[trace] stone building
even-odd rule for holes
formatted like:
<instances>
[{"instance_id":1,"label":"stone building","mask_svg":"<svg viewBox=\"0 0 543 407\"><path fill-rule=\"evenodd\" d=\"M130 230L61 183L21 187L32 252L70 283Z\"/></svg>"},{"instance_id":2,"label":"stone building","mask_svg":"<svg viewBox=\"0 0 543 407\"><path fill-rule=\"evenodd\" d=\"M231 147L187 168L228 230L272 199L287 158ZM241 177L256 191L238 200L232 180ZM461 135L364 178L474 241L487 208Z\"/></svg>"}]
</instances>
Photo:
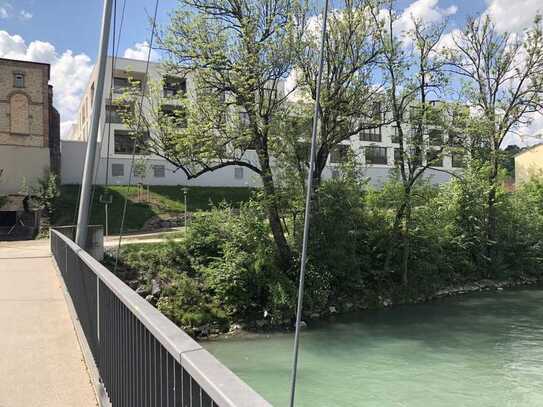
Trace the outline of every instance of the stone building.
<instances>
[{"instance_id":1,"label":"stone building","mask_svg":"<svg viewBox=\"0 0 543 407\"><path fill-rule=\"evenodd\" d=\"M49 85L50 75L50 64L4 59L0 59L0 196L10 195L13 197L22 194L23 185L31 186L51 171L59 173L60 167L60 115L53 106L53 88ZM4 208L0 207L0 226L9 227L15 218L19 224L20 216L14 217L13 202L19 202L19 199L9 199L10 204ZM24 212L25 208L18 208Z\"/></svg>"}]
</instances>

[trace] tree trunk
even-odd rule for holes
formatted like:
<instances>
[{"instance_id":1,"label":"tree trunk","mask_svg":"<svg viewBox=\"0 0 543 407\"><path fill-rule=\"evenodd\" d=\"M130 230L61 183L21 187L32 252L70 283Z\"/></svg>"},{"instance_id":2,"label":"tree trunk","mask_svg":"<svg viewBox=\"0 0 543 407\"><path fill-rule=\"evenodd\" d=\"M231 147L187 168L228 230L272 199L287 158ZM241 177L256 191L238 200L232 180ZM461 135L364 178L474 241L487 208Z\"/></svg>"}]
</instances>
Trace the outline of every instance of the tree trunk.
<instances>
[{"instance_id":1,"label":"tree trunk","mask_svg":"<svg viewBox=\"0 0 543 407\"><path fill-rule=\"evenodd\" d=\"M489 177L490 187L487 199L487 224L486 243L485 248L488 261L488 268L487 273L490 277L492 267L495 263L496 258L495 247L495 243L497 240L497 223L496 202L498 175L498 161L495 153L493 150L491 158L491 168Z\"/></svg>"},{"instance_id":2,"label":"tree trunk","mask_svg":"<svg viewBox=\"0 0 543 407\"><path fill-rule=\"evenodd\" d=\"M262 170L261 177L263 185L263 189L265 196L265 203L270 226L279 257L280 265L286 269L290 268L292 261L292 253L285 236L278 207L276 194L275 193L275 187L268 157L263 157L260 151L258 155L261 169Z\"/></svg>"},{"instance_id":3,"label":"tree trunk","mask_svg":"<svg viewBox=\"0 0 543 407\"><path fill-rule=\"evenodd\" d=\"M408 286L408 272L410 253L410 235L411 213L411 204L410 199L406 206L405 215L405 224L403 238L403 244L402 267L403 270L402 275L402 281L404 286Z\"/></svg>"}]
</instances>

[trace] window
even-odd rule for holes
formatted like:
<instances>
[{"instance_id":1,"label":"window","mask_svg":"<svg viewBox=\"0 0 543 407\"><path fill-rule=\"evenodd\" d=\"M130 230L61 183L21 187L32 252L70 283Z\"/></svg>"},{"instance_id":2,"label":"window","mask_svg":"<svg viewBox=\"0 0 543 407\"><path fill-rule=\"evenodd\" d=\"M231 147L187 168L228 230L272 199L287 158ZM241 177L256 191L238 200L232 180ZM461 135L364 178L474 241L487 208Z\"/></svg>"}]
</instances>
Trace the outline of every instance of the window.
<instances>
[{"instance_id":1,"label":"window","mask_svg":"<svg viewBox=\"0 0 543 407\"><path fill-rule=\"evenodd\" d=\"M133 106L121 106L113 104L106 104L106 122L109 123L118 124L123 123L122 116L123 114L127 114L133 110Z\"/></svg>"},{"instance_id":2,"label":"window","mask_svg":"<svg viewBox=\"0 0 543 407\"><path fill-rule=\"evenodd\" d=\"M163 97L174 97L178 95L185 95L187 87L186 86L186 80L182 78L168 77L164 79L163 92Z\"/></svg>"},{"instance_id":3,"label":"window","mask_svg":"<svg viewBox=\"0 0 543 407\"><path fill-rule=\"evenodd\" d=\"M345 145L338 145L337 147L333 149L330 153L330 163L340 163L345 161L347 157L349 146Z\"/></svg>"},{"instance_id":4,"label":"window","mask_svg":"<svg viewBox=\"0 0 543 407\"><path fill-rule=\"evenodd\" d=\"M19 88L24 88L25 86L25 77L23 73L14 73L14 87Z\"/></svg>"},{"instance_id":5,"label":"window","mask_svg":"<svg viewBox=\"0 0 543 407\"><path fill-rule=\"evenodd\" d=\"M393 133L391 137L391 142L397 144L399 143L399 130L397 126L393 126Z\"/></svg>"},{"instance_id":6,"label":"window","mask_svg":"<svg viewBox=\"0 0 543 407\"><path fill-rule=\"evenodd\" d=\"M361 131L359 137L360 141L381 142L382 140L381 131L381 127L377 127L375 128L365 129Z\"/></svg>"},{"instance_id":7,"label":"window","mask_svg":"<svg viewBox=\"0 0 543 407\"><path fill-rule=\"evenodd\" d=\"M164 178L165 176L165 166L163 165L154 165L153 168L153 173L155 178Z\"/></svg>"},{"instance_id":8,"label":"window","mask_svg":"<svg viewBox=\"0 0 543 407\"><path fill-rule=\"evenodd\" d=\"M187 128L187 117L185 108L183 106L169 105L163 105L161 108L161 112L163 116L169 118L172 124L180 128Z\"/></svg>"},{"instance_id":9,"label":"window","mask_svg":"<svg viewBox=\"0 0 543 407\"><path fill-rule=\"evenodd\" d=\"M141 90L142 86L142 82L143 81L130 78L131 79L124 77L114 77L113 80L113 84L114 92L118 92L119 93L123 92L127 89L133 87L137 89Z\"/></svg>"},{"instance_id":10,"label":"window","mask_svg":"<svg viewBox=\"0 0 543 407\"><path fill-rule=\"evenodd\" d=\"M452 167L455 168L465 168L464 155L463 153L452 153Z\"/></svg>"},{"instance_id":11,"label":"window","mask_svg":"<svg viewBox=\"0 0 543 407\"><path fill-rule=\"evenodd\" d=\"M111 166L111 175L114 177L120 177L124 176L124 164L114 163L112 163Z\"/></svg>"},{"instance_id":12,"label":"window","mask_svg":"<svg viewBox=\"0 0 543 407\"><path fill-rule=\"evenodd\" d=\"M243 167L235 167L234 170L234 178L237 179L243 179L244 175L244 171Z\"/></svg>"},{"instance_id":13,"label":"window","mask_svg":"<svg viewBox=\"0 0 543 407\"><path fill-rule=\"evenodd\" d=\"M443 143L443 131L438 129L432 129L430 130L429 131L429 141L430 145L435 146L441 146Z\"/></svg>"},{"instance_id":14,"label":"window","mask_svg":"<svg viewBox=\"0 0 543 407\"><path fill-rule=\"evenodd\" d=\"M443 165L443 157L439 150L430 149L427 153L427 163L429 166L436 167L442 167Z\"/></svg>"},{"instance_id":15,"label":"window","mask_svg":"<svg viewBox=\"0 0 543 407\"><path fill-rule=\"evenodd\" d=\"M452 130L450 130L449 133L449 145L452 147L462 147L463 143L463 136L459 135L456 131Z\"/></svg>"},{"instance_id":16,"label":"window","mask_svg":"<svg viewBox=\"0 0 543 407\"><path fill-rule=\"evenodd\" d=\"M376 122L380 122L382 118L382 106L381 102L377 101L372 104L372 110L371 114L372 120L374 120Z\"/></svg>"},{"instance_id":17,"label":"window","mask_svg":"<svg viewBox=\"0 0 543 407\"><path fill-rule=\"evenodd\" d=\"M90 96L91 108L94 102L95 85L94 82L91 85L90 92Z\"/></svg>"},{"instance_id":18,"label":"window","mask_svg":"<svg viewBox=\"0 0 543 407\"><path fill-rule=\"evenodd\" d=\"M149 138L149 133L147 132L143 134L138 137L136 137L128 131L119 130L115 130L114 137L114 150L115 154L125 154L130 155L134 153L137 155L149 154L148 153L145 148L145 144ZM134 149L134 143L136 143L135 150Z\"/></svg>"},{"instance_id":19,"label":"window","mask_svg":"<svg viewBox=\"0 0 543 407\"><path fill-rule=\"evenodd\" d=\"M365 148L365 152L366 164L387 164L387 147L369 146Z\"/></svg>"}]
</instances>

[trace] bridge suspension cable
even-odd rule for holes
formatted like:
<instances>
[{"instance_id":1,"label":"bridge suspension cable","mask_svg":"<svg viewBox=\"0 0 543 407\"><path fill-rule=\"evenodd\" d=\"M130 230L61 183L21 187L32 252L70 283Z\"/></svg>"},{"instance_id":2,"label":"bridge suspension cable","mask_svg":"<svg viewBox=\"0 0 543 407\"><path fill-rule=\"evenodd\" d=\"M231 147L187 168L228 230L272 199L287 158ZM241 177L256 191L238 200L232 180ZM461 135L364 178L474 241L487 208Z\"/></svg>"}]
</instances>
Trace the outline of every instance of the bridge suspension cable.
<instances>
[{"instance_id":1,"label":"bridge suspension cable","mask_svg":"<svg viewBox=\"0 0 543 407\"><path fill-rule=\"evenodd\" d=\"M317 133L319 117L319 107L324 60L325 44L327 25L327 20L329 4L329 0L325 0L322 25L319 64L316 87L316 93L312 128L310 157L307 184L305 207L304 225L302 245L302 251L299 280L295 333L292 370L291 375L291 382L290 407L294 407L296 387L298 360L301 322L303 307L303 301L306 265L307 261L307 248L308 244L312 197L313 187L313 176L315 164L315 159L317 139Z\"/></svg>"}]
</instances>

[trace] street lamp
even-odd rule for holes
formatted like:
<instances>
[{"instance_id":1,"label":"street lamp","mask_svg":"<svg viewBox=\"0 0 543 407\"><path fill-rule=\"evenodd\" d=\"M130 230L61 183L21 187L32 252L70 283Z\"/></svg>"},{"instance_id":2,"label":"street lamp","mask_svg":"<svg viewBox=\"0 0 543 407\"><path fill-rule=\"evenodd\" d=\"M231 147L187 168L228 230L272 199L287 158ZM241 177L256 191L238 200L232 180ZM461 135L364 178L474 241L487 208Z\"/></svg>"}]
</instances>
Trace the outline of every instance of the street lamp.
<instances>
[{"instance_id":1,"label":"street lamp","mask_svg":"<svg viewBox=\"0 0 543 407\"><path fill-rule=\"evenodd\" d=\"M187 230L187 203L188 193L189 189L187 187L183 187L182 190L184 194L184 221L185 233Z\"/></svg>"}]
</instances>

